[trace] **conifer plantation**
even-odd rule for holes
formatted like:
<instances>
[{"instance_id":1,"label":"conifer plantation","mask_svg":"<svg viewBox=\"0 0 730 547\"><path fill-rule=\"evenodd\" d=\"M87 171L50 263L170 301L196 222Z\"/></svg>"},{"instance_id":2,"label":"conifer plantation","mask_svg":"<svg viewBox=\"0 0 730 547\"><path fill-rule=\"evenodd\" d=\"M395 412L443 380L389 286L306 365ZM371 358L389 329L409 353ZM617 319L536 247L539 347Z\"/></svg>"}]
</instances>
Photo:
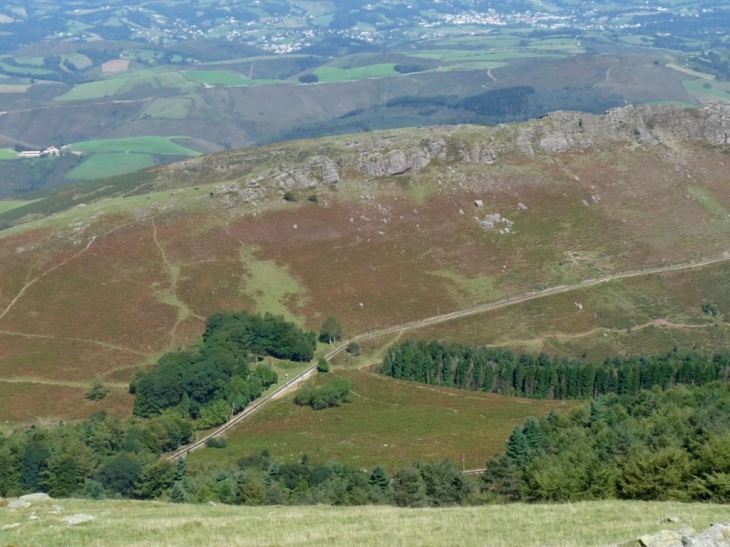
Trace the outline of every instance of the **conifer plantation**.
<instances>
[{"instance_id":1,"label":"conifer plantation","mask_svg":"<svg viewBox=\"0 0 730 547\"><path fill-rule=\"evenodd\" d=\"M656 386L665 390L678 385L702 385L717 380L727 381L730 374L730 352L711 354L676 349L666 355L654 356L611 357L599 364L559 357L552 357L542 352L536 357L529 354L516 354L508 349L409 340L391 349L384 360L379 372L397 379L412 380L428 384L541 399L586 399L606 394L633 395Z\"/></svg>"}]
</instances>

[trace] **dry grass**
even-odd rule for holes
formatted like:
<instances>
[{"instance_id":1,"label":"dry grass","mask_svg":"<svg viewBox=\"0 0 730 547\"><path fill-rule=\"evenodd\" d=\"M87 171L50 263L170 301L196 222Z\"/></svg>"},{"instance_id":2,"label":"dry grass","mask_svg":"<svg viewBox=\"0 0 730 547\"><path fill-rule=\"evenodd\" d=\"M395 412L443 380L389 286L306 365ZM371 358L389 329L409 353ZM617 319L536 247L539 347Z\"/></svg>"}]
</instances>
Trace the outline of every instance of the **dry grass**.
<instances>
[{"instance_id":1,"label":"dry grass","mask_svg":"<svg viewBox=\"0 0 730 547\"><path fill-rule=\"evenodd\" d=\"M63 515L50 515L51 502L38 504L32 508L16 511L0 510L0 527L20 522L19 527L1 532L3 543L24 547L40 545L142 547L206 546L210 545L276 547L355 545L375 547L444 546L536 547L540 546L569 547L603 546L632 539L662 529L694 528L700 530L715 522L728 520L727 507L718 505L605 501L560 505L519 505L434 509L400 509L389 507L249 507L177 505L151 502L62 500ZM90 514L97 517L95 521L71 527L62 523L63 516L77 513ZM681 524L657 524L658 520L671 516L680 517ZM27 520L33 510L40 520Z\"/></svg>"}]
</instances>

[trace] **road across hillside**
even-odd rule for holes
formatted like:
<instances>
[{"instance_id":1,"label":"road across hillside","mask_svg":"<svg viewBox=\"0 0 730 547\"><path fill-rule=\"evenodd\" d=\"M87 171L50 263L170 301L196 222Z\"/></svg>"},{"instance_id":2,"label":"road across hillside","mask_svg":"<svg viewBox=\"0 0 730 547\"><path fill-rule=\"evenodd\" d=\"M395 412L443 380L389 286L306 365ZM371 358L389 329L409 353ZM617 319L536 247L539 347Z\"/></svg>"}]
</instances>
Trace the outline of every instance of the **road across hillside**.
<instances>
[{"instance_id":1,"label":"road across hillside","mask_svg":"<svg viewBox=\"0 0 730 547\"><path fill-rule=\"evenodd\" d=\"M487 304L436 316L363 334L350 339L348 343L362 341L388 334L392 334L420 328L511 306L545 297L590 287L616 280L702 267L730 260L730 253L723 253L722 257L693 263L661 267L609 276L602 278L587 280L571 285L563 285ZM281 396L311 376L316 371L316 364L313 364L300 374L271 393L263 397L219 428L194 443L181 448L168 457L169 461L176 460L205 445L205 442L226 432L268 402ZM344 344L326 354L325 359L329 361L338 354L346 350L347 344Z\"/></svg>"}]
</instances>

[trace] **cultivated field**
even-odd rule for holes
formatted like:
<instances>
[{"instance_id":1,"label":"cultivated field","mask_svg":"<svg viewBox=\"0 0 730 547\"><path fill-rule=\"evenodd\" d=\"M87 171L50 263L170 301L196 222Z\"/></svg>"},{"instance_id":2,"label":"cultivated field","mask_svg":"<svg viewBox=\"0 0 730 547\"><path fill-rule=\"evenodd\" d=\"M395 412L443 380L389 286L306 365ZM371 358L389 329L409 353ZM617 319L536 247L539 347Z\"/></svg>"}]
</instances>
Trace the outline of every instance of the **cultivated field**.
<instances>
[{"instance_id":1,"label":"cultivated field","mask_svg":"<svg viewBox=\"0 0 730 547\"><path fill-rule=\"evenodd\" d=\"M84 152L88 155L81 164L70 172L67 176L71 179L90 180L131 173L155 165L151 155L196 156L198 153L177 143L176 140L185 140L181 137L134 137L132 138L100 140L79 142L72 145L73 150ZM167 104L162 106L173 115L179 105Z\"/></svg>"},{"instance_id":2,"label":"cultivated field","mask_svg":"<svg viewBox=\"0 0 730 547\"><path fill-rule=\"evenodd\" d=\"M113 545L120 547L145 545L151 547L214 545L273 547L310 545L392 547L459 545L465 547L489 545L494 547L539 546L581 547L600 546L632 540L642 535L664 529L694 528L701 531L712 523L728 521L727 507L719 505L651 502L585 502L562 505L516 505L429 509L399 509L391 507L250 507L183 505L154 502L61 500L13 512L0 509L0 527L19 523L20 526L3 531L3 540L19 547L56 544L72 547ZM63 523L63 518L78 513L98 517L94 521L71 527ZM49 514L54 502L64 507L62 514ZM680 523L657 524L659 520L677 516ZM35 511L40 518L29 522L30 511Z\"/></svg>"}]
</instances>

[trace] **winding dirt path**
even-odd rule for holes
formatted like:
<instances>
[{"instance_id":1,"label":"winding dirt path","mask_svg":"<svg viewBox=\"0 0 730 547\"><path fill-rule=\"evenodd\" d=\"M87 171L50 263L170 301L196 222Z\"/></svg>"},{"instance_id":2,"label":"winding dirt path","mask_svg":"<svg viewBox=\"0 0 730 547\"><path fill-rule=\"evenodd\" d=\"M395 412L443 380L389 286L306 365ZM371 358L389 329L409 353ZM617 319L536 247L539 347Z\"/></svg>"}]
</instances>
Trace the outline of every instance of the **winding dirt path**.
<instances>
[{"instance_id":1,"label":"winding dirt path","mask_svg":"<svg viewBox=\"0 0 730 547\"><path fill-rule=\"evenodd\" d=\"M344 351L349 343L362 341L391 333L403 332L487 312L554 295L590 287L617 280L644 276L653 274L692 269L719 263L730 261L730 252L725 252L722 257L685 264L674 265L612 275L601 278L585 280L576 284L559 286L487 304L415 321L363 334L352 338L325 355L327 362ZM316 362L299 375L278 388L270 394L263 397L214 431L193 443L181 448L169 456L167 460L174 461L205 445L206 440L219 436L233 428L240 422L271 400L277 399L292 390L316 372Z\"/></svg>"}]
</instances>

